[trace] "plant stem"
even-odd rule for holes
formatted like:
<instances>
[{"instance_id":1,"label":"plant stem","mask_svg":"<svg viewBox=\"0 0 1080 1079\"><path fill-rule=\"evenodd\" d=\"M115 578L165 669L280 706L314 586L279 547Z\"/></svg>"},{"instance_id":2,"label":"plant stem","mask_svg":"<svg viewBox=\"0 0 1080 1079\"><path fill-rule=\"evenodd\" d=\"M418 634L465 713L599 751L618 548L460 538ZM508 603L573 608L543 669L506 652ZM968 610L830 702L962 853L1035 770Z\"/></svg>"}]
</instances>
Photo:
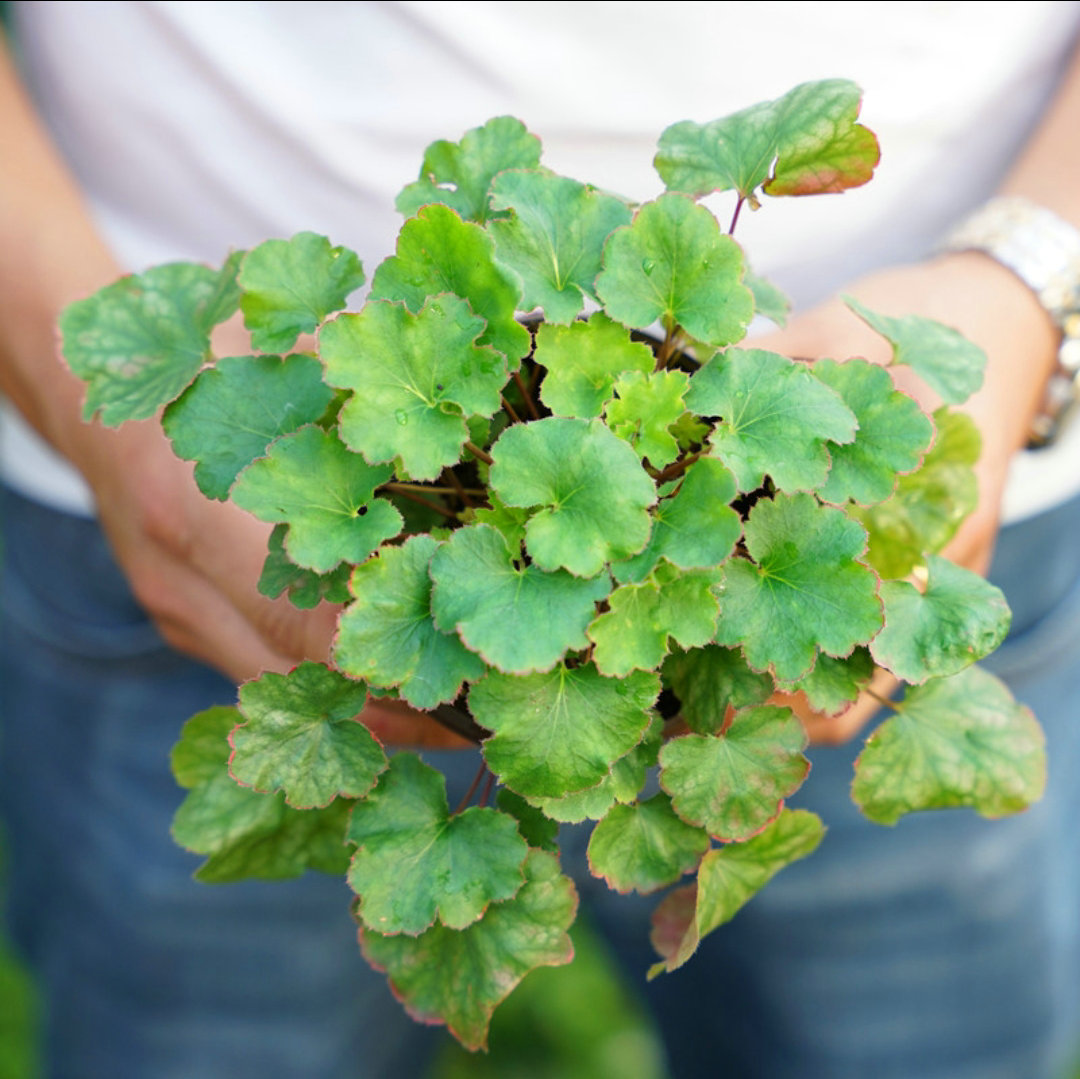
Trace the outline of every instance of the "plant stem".
<instances>
[{"instance_id":1,"label":"plant stem","mask_svg":"<svg viewBox=\"0 0 1080 1079\"><path fill-rule=\"evenodd\" d=\"M450 519L457 519L457 514L432 500L420 495L410 485L392 483L384 484L384 488L398 494L402 497L422 505Z\"/></svg>"},{"instance_id":2,"label":"plant stem","mask_svg":"<svg viewBox=\"0 0 1080 1079\"><path fill-rule=\"evenodd\" d=\"M701 457L704 451L698 451L679 460L669 465L658 473L655 478L657 483L663 483L680 475L692 464Z\"/></svg>"},{"instance_id":3,"label":"plant stem","mask_svg":"<svg viewBox=\"0 0 1080 1079\"><path fill-rule=\"evenodd\" d=\"M466 488L460 485L459 479L456 486L442 485L417 484L397 481L392 481L382 485L379 490L390 490L400 494L410 490L417 493L444 494L460 494L464 492L473 497L482 497L486 495L486 489L480 488Z\"/></svg>"},{"instance_id":4,"label":"plant stem","mask_svg":"<svg viewBox=\"0 0 1080 1079\"><path fill-rule=\"evenodd\" d=\"M899 714L903 712L903 707L895 702L887 698L882 696L868 687L862 691L880 704L890 709L894 712Z\"/></svg>"},{"instance_id":5,"label":"plant stem","mask_svg":"<svg viewBox=\"0 0 1080 1079\"><path fill-rule=\"evenodd\" d=\"M510 418L512 423L517 423L521 422L520 418L505 395L501 395L502 405Z\"/></svg>"},{"instance_id":6,"label":"plant stem","mask_svg":"<svg viewBox=\"0 0 1080 1079\"><path fill-rule=\"evenodd\" d=\"M479 460L489 465L493 464L493 459L486 451L476 445L472 442L467 440L464 447Z\"/></svg>"},{"instance_id":7,"label":"plant stem","mask_svg":"<svg viewBox=\"0 0 1080 1079\"><path fill-rule=\"evenodd\" d=\"M484 787L479 800L479 804L483 806L489 803L495 783L495 774L489 771Z\"/></svg>"},{"instance_id":8,"label":"plant stem","mask_svg":"<svg viewBox=\"0 0 1080 1079\"><path fill-rule=\"evenodd\" d=\"M482 760L479 768L463 798L455 810L453 815L458 815L469 805L482 779L487 771L486 761Z\"/></svg>"},{"instance_id":9,"label":"plant stem","mask_svg":"<svg viewBox=\"0 0 1080 1079\"><path fill-rule=\"evenodd\" d=\"M515 371L512 376L516 385L521 393L526 407L534 421L541 418L538 410L529 388L526 385L519 371Z\"/></svg>"},{"instance_id":10,"label":"plant stem","mask_svg":"<svg viewBox=\"0 0 1080 1079\"><path fill-rule=\"evenodd\" d=\"M737 201L731 222L728 231L729 236L733 234L738 221L741 209L745 201L745 196L740 196Z\"/></svg>"},{"instance_id":11,"label":"plant stem","mask_svg":"<svg viewBox=\"0 0 1080 1079\"><path fill-rule=\"evenodd\" d=\"M444 469L444 475L449 481L453 489L466 507L474 507L475 503L470 496L467 490L450 468Z\"/></svg>"}]
</instances>

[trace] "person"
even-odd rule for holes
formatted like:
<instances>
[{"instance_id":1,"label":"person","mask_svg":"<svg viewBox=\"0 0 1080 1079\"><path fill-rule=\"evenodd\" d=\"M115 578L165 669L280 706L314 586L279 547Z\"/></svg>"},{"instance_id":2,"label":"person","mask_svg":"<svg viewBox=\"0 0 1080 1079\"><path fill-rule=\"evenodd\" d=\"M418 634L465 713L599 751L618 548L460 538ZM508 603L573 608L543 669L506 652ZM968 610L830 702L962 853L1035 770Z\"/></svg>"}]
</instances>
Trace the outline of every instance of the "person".
<instances>
[{"instance_id":1,"label":"person","mask_svg":"<svg viewBox=\"0 0 1080 1079\"><path fill-rule=\"evenodd\" d=\"M168 846L167 823L180 796L166 770L167 751L187 714L233 698L237 680L326 652L332 620L264 601L253 589L265 548L265 528L231 507L204 501L152 421L110 430L80 422L81 390L56 353L53 325L61 307L128 270L179 257L219 263L226 250L309 227L360 251L369 269L393 247L392 195L414 176L423 146L509 110L544 135L550 167L640 197L660 186L646 171L656 134L676 118L708 119L816 77L850 73L863 81L886 158L875 184L840 198L772 204L739 227L757 268L791 291L802 314L768 344L795 355L879 355L882 346L827 298L844 287L887 313L927 313L957 326L989 351L988 383L971 407L984 437L980 509L958 539L953 555L980 569L989 564L1008 469L1039 405L1060 332L1025 284L983 252L928 256L947 227L1001 186L1080 224L1080 78L1070 52L1080 18L1077 4L999 4L994 19L944 6L877 5L852 22L850 4L784 5L778 22L750 6L613 4L13 4L11 9L29 105L9 64L0 85L0 373L10 402L0 446L5 528L4 626L0 640L0 795L11 840L12 929L48 992L50 1068L59 1076L415 1075L430 1043L401 1021L349 951L341 885L315 877L291 884L207 889L187 880L195 860ZM1074 848L1067 777L1080 765L1067 721L1077 699L1068 677L1080 649L1074 439L1067 439L1034 466L1053 477L1048 495L1018 507L998 544L998 565L1018 613L1013 638L997 661L1047 725L1054 771L1046 804L1013 822L986 825L967 814L925 817L886 833L863 824L845 800L861 710L839 721L805 720L823 742L801 802L823 807L833 832L815 858L788 870L681 973L650 987L678 1077L714 1074L716 1048L694 1032L716 1028L733 1075L1047 1076L1064 1054L1077 1004ZM594 898L623 955L639 957L643 926ZM426 738L414 718L374 707L367 719L388 738Z\"/></svg>"}]
</instances>

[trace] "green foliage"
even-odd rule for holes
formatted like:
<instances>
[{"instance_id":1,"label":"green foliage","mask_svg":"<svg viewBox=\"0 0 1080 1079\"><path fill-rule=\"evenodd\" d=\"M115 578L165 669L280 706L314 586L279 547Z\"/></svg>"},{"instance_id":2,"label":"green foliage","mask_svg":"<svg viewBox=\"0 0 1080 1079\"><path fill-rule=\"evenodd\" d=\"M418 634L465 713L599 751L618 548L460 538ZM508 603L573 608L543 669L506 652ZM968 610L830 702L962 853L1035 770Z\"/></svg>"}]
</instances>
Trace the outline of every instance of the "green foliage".
<instances>
[{"instance_id":1,"label":"green foliage","mask_svg":"<svg viewBox=\"0 0 1080 1079\"><path fill-rule=\"evenodd\" d=\"M428 148L420 174L397 203L410 216L358 312L338 314L363 277L357 256L309 232L234 255L221 271L179 263L125 279L67 310L62 325L70 365L88 384L86 412L112 424L164 410L165 428L208 498L227 498L274 526L259 590L304 607L341 602L331 665L304 663L288 674L269 673L240 689L240 709L213 709L190 720L174 753L175 774L188 793L173 823L176 841L207 858L196 875L207 881L297 876L310 868L349 876L365 953L415 1017L445 1024L467 1047L484 1046L493 1009L532 968L568 962L576 894L558 869L559 823L594 820L590 868L618 891L676 888L659 902L654 937L663 969L676 969L780 869L818 845L823 823L783 805L807 775L803 726L772 695L800 691L815 709L834 715L856 698L880 663L916 686L869 741L858 763L853 795L869 818L887 823L912 810L965 804L988 816L1018 810L1040 794L1045 760L1037 726L996 680L969 665L1001 642L1008 616L997 590L936 556L975 505L978 433L970 419L943 406L931 419L879 368L859 359L806 363L739 344L755 311L782 323L787 301L763 280L748 274L740 245L694 197L733 187L739 209L759 196L837 191L866 181L878 157L850 82L806 83L780 98L709 124L678 123L663 134L657 163L670 191L637 208L542 167L539 141L509 116ZM441 775L406 752L388 759L362 722L369 692L421 710L482 746L483 768L454 811ZM980 384L983 357L946 328L919 319L884 317L852 304L923 379L954 403ZM316 334L318 355L213 357L209 332L240 306L257 351L288 351L299 334ZM924 591L903 579L928 565Z\"/></svg>"}]
</instances>

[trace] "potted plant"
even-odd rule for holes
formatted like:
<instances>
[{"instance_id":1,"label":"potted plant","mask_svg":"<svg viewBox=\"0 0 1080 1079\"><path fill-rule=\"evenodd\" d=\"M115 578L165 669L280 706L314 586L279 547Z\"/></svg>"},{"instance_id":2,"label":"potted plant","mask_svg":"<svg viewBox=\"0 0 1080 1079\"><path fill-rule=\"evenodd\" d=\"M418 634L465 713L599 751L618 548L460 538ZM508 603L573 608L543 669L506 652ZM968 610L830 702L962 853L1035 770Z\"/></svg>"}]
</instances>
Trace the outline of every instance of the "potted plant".
<instances>
[{"instance_id":1,"label":"potted plant","mask_svg":"<svg viewBox=\"0 0 1080 1079\"><path fill-rule=\"evenodd\" d=\"M783 322L783 296L749 271L733 233L742 210L761 198L836 192L868 181L879 156L875 137L858 122L859 90L838 79L806 85L712 124L677 123L662 134L656 164L668 192L641 206L544 169L539 140L508 116L428 148L419 177L397 200L407 218L360 311L340 314L365 277L357 255L309 232L232 255L221 270L175 263L118 281L63 314L64 356L87 385L86 415L111 425L156 414L208 499L230 499L274 527L260 589L308 608L325 599L343 605L332 657L242 685L238 705L193 716L173 754L174 774L189 793L173 824L176 841L207 858L196 876L210 882L296 876L311 868L348 876L363 950L416 1018L444 1023L465 1046L483 1047L492 1010L531 968L568 962L576 893L558 865L558 824L591 821L590 869L620 892L669 890L656 909L657 971L676 969L782 867L814 850L824 829L816 815L784 806L808 773L804 727L776 693L803 693L817 711L841 712L883 667L911 686L868 740L856 767L852 796L870 819L888 824L912 809L967 805L988 816L1015 812L1039 796L1044 778L1043 739L1030 713L975 662L1002 642L1010 614L998 589L938 555L974 504L978 433L957 406L980 385L983 356L951 329L925 320L892 318L849 304L947 403L931 416L895 387L888 370L861 359L807 363L739 344L755 312ZM410 751L388 753L357 718L370 694L399 698L482 745L483 769L462 805L450 810L443 776ZM255 353L214 359L209 332L240 309ZM726 189L736 193L728 232L698 199ZM316 332L317 350L291 352L300 335ZM660 790L641 794L654 768Z\"/></svg>"}]
</instances>

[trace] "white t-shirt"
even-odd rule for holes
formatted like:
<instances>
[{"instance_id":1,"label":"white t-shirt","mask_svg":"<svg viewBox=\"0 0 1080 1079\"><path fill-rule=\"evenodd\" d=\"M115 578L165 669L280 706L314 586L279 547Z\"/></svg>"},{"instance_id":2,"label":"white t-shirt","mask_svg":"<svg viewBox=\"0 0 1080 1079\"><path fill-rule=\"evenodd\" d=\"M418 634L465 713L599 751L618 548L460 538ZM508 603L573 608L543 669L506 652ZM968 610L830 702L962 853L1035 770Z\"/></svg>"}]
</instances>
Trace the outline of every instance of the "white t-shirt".
<instances>
[{"instance_id":1,"label":"white t-shirt","mask_svg":"<svg viewBox=\"0 0 1080 1079\"><path fill-rule=\"evenodd\" d=\"M520 116L545 142L545 164L558 171L637 198L653 197L663 188L650 164L659 132L679 118L705 121L782 93L798 82L825 77L851 77L865 88L864 118L880 138L884 156L873 183L840 196L772 201L740 220L739 237L754 264L805 308L871 268L923 258L955 220L990 195L1037 121L1064 66L1080 24L1080 3L1001 3L990 9L964 2L711 4L701 3L278 3L145 1L107 3L15 3L13 15L28 85L89 200L96 221L120 262L134 271L177 258L220 263L228 250L311 228L359 251L369 273L392 250L399 222L393 196L416 175L425 145L506 113ZM0 469L8 482L42 500L75 512L93 512L88 493L75 474L9 412L0 434ZM1011 485L1007 512L1014 518L1036 512L1080 488L1080 423L1057 449L1041 452L1020 484Z\"/></svg>"}]
</instances>

